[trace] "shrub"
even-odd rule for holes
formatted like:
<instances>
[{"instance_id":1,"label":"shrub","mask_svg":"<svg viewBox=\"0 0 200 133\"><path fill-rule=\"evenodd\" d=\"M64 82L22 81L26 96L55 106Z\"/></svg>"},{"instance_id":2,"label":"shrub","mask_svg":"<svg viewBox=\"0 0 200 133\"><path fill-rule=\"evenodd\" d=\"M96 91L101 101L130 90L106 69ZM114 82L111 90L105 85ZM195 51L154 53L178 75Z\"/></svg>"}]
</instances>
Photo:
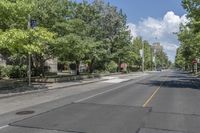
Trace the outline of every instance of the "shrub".
<instances>
[{"instance_id":1,"label":"shrub","mask_svg":"<svg viewBox=\"0 0 200 133\"><path fill-rule=\"evenodd\" d=\"M3 68L5 67L1 66L0 67L0 80L3 76L3 72L2 74L3 71Z\"/></svg>"},{"instance_id":2,"label":"shrub","mask_svg":"<svg viewBox=\"0 0 200 133\"><path fill-rule=\"evenodd\" d=\"M7 66L2 68L1 71L1 75L2 77L17 78L22 78L26 77L27 69L25 65L24 66L20 66L16 65L16 66L9 65Z\"/></svg>"},{"instance_id":3,"label":"shrub","mask_svg":"<svg viewBox=\"0 0 200 133\"><path fill-rule=\"evenodd\" d=\"M1 72L2 77L10 77L10 73L12 68L11 67L13 66L8 65L7 66L2 68L2 74Z\"/></svg>"},{"instance_id":4,"label":"shrub","mask_svg":"<svg viewBox=\"0 0 200 133\"><path fill-rule=\"evenodd\" d=\"M117 69L118 65L113 61L112 61L106 65L106 70L112 73L117 71Z\"/></svg>"},{"instance_id":5,"label":"shrub","mask_svg":"<svg viewBox=\"0 0 200 133\"><path fill-rule=\"evenodd\" d=\"M72 70L76 70L76 64L73 63L69 65L70 69Z\"/></svg>"},{"instance_id":6,"label":"shrub","mask_svg":"<svg viewBox=\"0 0 200 133\"><path fill-rule=\"evenodd\" d=\"M126 74L130 72L128 70L124 70L123 69L122 73Z\"/></svg>"}]
</instances>

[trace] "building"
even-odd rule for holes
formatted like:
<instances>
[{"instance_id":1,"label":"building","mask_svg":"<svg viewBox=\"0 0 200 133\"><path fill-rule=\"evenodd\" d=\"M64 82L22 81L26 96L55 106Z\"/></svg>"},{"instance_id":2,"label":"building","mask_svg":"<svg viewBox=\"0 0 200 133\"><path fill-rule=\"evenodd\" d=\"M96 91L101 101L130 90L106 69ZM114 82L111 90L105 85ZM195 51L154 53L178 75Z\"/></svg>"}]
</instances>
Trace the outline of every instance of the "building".
<instances>
[{"instance_id":1,"label":"building","mask_svg":"<svg viewBox=\"0 0 200 133\"><path fill-rule=\"evenodd\" d=\"M160 46L162 45L158 42L154 43L153 43L152 47L154 51L154 54L156 52L163 51L163 46Z\"/></svg>"},{"instance_id":2,"label":"building","mask_svg":"<svg viewBox=\"0 0 200 133\"><path fill-rule=\"evenodd\" d=\"M53 58L55 59L50 59L45 62L45 67L46 65L49 69L48 68L49 72L56 73L58 72L58 62L57 58Z\"/></svg>"},{"instance_id":3,"label":"building","mask_svg":"<svg viewBox=\"0 0 200 133\"><path fill-rule=\"evenodd\" d=\"M163 46L160 46L162 45L158 42L156 42L152 44L153 53L151 54L153 55L152 59L154 63L155 69L155 70L159 70L157 69L161 66L163 66L162 62L161 65L158 61L157 56L156 58L157 53L159 53L163 51Z\"/></svg>"}]
</instances>

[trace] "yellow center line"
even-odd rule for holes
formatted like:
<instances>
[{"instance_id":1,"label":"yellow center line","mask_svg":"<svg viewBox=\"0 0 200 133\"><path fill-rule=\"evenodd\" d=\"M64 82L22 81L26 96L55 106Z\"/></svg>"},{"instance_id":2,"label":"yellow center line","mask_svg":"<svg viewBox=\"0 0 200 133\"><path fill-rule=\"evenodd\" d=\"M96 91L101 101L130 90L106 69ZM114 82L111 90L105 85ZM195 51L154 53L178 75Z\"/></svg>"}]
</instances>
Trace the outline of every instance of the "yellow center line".
<instances>
[{"instance_id":1,"label":"yellow center line","mask_svg":"<svg viewBox=\"0 0 200 133\"><path fill-rule=\"evenodd\" d=\"M146 101L142 106L143 107L147 107L147 106L154 97L156 94L157 92L158 94L158 92L166 80L167 80L168 76L167 76L163 83L160 84L160 85L153 93Z\"/></svg>"},{"instance_id":2,"label":"yellow center line","mask_svg":"<svg viewBox=\"0 0 200 133\"><path fill-rule=\"evenodd\" d=\"M146 107L148 104L153 98L159 90L161 88L161 84L160 87L157 88L154 92L146 101L142 106L142 107Z\"/></svg>"}]
</instances>

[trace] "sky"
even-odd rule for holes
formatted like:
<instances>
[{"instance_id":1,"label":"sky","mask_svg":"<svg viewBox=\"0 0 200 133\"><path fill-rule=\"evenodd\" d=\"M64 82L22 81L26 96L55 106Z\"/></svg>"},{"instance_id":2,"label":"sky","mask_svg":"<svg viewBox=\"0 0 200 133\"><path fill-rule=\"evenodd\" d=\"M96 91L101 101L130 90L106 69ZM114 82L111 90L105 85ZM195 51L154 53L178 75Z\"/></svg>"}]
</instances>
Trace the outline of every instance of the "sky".
<instances>
[{"instance_id":1,"label":"sky","mask_svg":"<svg viewBox=\"0 0 200 133\"><path fill-rule=\"evenodd\" d=\"M176 49L179 47L179 43L177 37L174 33L178 32L180 23L184 23L183 24L187 22L186 13L184 9L182 8L181 4L181 0L105 0L105 2L110 2L110 4L118 7L118 8L123 10L123 11L127 16L127 25L128 25L132 35L134 37L140 36L145 40L149 41L151 44L155 42L160 42L168 56L171 61L174 62L176 53ZM88 0L88 2L92 2L94 0ZM75 0L78 1L78 2L83 0Z\"/></svg>"}]
</instances>

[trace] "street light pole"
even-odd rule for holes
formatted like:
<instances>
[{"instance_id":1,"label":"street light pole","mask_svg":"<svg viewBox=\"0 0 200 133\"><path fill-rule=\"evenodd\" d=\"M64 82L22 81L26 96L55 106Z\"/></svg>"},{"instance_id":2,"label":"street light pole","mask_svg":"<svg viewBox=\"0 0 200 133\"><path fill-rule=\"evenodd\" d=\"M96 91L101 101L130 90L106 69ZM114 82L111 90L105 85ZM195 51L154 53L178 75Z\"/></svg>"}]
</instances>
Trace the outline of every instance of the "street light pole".
<instances>
[{"instance_id":1,"label":"street light pole","mask_svg":"<svg viewBox=\"0 0 200 133\"><path fill-rule=\"evenodd\" d=\"M142 72L144 72L144 61L145 63L144 54L144 41L142 44Z\"/></svg>"},{"instance_id":2,"label":"street light pole","mask_svg":"<svg viewBox=\"0 0 200 133\"><path fill-rule=\"evenodd\" d=\"M31 56L29 52L28 59L29 61L28 66L29 64L28 69L28 85L31 86Z\"/></svg>"},{"instance_id":3,"label":"street light pole","mask_svg":"<svg viewBox=\"0 0 200 133\"><path fill-rule=\"evenodd\" d=\"M151 55L151 71L153 71L153 50L151 45L150 49Z\"/></svg>"},{"instance_id":4,"label":"street light pole","mask_svg":"<svg viewBox=\"0 0 200 133\"><path fill-rule=\"evenodd\" d=\"M155 68L155 72L157 70L156 57L156 49L154 49L154 60Z\"/></svg>"},{"instance_id":5,"label":"street light pole","mask_svg":"<svg viewBox=\"0 0 200 133\"><path fill-rule=\"evenodd\" d=\"M28 56L28 85L31 86L31 55L29 51ZM29 16L28 14L28 26L27 24L28 31L31 27L31 22L30 24L31 18L30 14Z\"/></svg>"}]
</instances>

